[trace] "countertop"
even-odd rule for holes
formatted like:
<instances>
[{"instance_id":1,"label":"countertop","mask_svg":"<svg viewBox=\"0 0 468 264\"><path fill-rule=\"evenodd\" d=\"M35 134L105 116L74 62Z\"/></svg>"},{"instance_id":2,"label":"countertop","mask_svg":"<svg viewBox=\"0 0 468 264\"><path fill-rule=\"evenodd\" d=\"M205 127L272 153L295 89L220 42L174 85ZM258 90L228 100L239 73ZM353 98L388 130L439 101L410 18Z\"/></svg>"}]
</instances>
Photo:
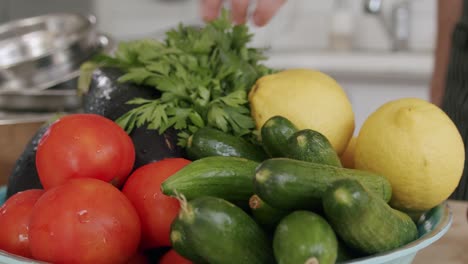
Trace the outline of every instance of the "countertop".
<instances>
[{"instance_id":1,"label":"countertop","mask_svg":"<svg viewBox=\"0 0 468 264\"><path fill-rule=\"evenodd\" d=\"M282 69L291 68L308 68L320 70L329 74L355 78L374 78L381 79L390 78L390 80L422 81L426 82L432 73L433 67L433 57L431 53L403 52L365 52L361 51L339 52L323 50L324 51L314 51L267 52L268 59L265 63L271 67Z\"/></svg>"},{"instance_id":2,"label":"countertop","mask_svg":"<svg viewBox=\"0 0 468 264\"><path fill-rule=\"evenodd\" d=\"M449 201L449 205L453 214L453 222L451 227L447 233L439 240L430 246L424 249L417 254L412 264L468 264L468 220L467 215L468 205L468 201Z\"/></svg>"}]
</instances>

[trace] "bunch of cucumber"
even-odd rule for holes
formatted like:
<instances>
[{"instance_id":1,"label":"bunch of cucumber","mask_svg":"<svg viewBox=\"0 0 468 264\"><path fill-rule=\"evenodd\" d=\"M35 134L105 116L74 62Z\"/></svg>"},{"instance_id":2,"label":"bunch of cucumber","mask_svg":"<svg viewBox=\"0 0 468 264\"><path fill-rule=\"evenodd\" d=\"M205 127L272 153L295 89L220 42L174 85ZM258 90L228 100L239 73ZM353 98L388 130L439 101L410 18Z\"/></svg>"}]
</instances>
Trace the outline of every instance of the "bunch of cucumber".
<instances>
[{"instance_id":1,"label":"bunch of cucumber","mask_svg":"<svg viewBox=\"0 0 468 264\"><path fill-rule=\"evenodd\" d=\"M188 140L187 153L194 161L166 180L162 185L162 191L167 195L178 197L181 202L181 211L171 227L171 239L174 249L181 255L196 263L252 263L323 264L341 262L354 258L388 251L404 245L418 238L417 226L409 216L390 207L388 203L391 197L391 185L385 177L368 172L343 168L338 156L327 139L320 133L311 129L299 130L285 117L275 116L268 120L261 129L262 146L255 146L244 140L211 128L200 129Z\"/></svg>"}]
</instances>

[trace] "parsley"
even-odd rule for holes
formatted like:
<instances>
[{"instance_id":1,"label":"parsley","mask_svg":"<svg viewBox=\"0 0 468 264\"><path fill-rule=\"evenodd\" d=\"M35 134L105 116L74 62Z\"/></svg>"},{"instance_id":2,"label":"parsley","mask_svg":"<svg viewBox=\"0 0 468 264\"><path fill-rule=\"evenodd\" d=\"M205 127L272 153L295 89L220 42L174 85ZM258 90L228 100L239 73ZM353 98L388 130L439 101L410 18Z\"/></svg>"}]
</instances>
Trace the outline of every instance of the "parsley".
<instances>
[{"instance_id":1,"label":"parsley","mask_svg":"<svg viewBox=\"0 0 468 264\"><path fill-rule=\"evenodd\" d=\"M178 145L185 146L189 136L202 127L209 126L237 136L241 136L253 142L257 139L254 134L255 124L250 114L248 103L247 94L258 78L273 71L260 63L264 58L261 50L248 47L251 37L245 25L233 25L229 19L225 10L220 18L207 24L202 29L182 25L166 33L166 38L162 42L149 39L120 43L114 56L100 55L95 60L99 65L118 67L124 70L125 74L118 81L150 86L162 92L162 97L152 100L136 98L127 103L139 105L115 121L129 133L136 127L147 125L148 129L158 130L161 135L170 126L180 131Z\"/></svg>"}]
</instances>

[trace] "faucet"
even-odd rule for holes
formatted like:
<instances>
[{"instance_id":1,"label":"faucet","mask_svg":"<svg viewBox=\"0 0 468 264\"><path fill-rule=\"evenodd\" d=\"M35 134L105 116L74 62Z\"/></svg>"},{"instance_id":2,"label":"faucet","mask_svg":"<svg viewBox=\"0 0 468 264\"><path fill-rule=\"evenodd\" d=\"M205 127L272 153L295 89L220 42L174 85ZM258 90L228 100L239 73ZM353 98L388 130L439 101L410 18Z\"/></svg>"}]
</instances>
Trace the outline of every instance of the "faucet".
<instances>
[{"instance_id":1,"label":"faucet","mask_svg":"<svg viewBox=\"0 0 468 264\"><path fill-rule=\"evenodd\" d=\"M409 45L410 25L410 10L408 1L401 1L395 4L392 8L390 23L386 22L382 12L383 0L364 0L364 11L369 14L377 15L389 38L392 42L392 50L395 51L407 50Z\"/></svg>"}]
</instances>

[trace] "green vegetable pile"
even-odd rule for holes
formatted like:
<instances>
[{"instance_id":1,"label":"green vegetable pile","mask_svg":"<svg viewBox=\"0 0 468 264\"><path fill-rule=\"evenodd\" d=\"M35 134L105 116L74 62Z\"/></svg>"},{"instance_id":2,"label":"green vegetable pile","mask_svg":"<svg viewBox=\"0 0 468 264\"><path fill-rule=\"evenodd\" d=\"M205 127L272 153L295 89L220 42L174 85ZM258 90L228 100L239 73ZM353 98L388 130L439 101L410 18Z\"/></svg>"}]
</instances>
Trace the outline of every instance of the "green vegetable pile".
<instances>
[{"instance_id":1,"label":"green vegetable pile","mask_svg":"<svg viewBox=\"0 0 468 264\"><path fill-rule=\"evenodd\" d=\"M245 25L232 25L227 12L223 11L223 16L201 28L181 25L176 29L167 32L164 41L147 39L121 43L113 56L101 55L93 60L100 66L120 67L126 73L118 80L152 87L162 92L162 97L152 100L135 98L127 103L139 105L115 121L129 133L136 127L147 125L148 129L158 130L161 135L170 126L180 131L178 142L179 146L186 146L188 137L199 129L206 126L213 127L230 134L243 137L252 142L256 141L254 134L255 124L250 114L247 97L249 91L257 79L274 71L260 63L264 58L262 50L248 47L252 36Z\"/></svg>"}]
</instances>

